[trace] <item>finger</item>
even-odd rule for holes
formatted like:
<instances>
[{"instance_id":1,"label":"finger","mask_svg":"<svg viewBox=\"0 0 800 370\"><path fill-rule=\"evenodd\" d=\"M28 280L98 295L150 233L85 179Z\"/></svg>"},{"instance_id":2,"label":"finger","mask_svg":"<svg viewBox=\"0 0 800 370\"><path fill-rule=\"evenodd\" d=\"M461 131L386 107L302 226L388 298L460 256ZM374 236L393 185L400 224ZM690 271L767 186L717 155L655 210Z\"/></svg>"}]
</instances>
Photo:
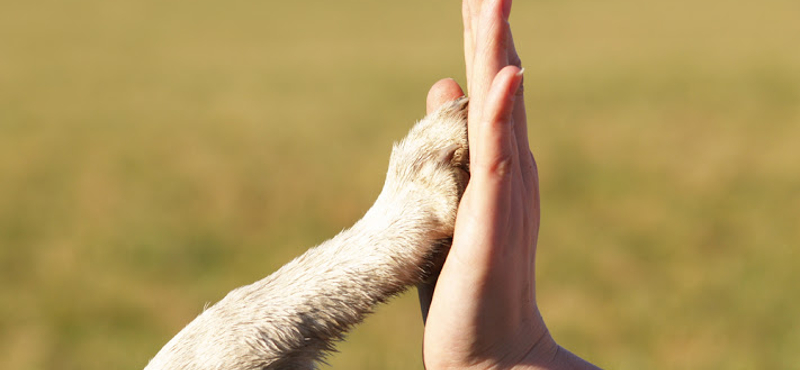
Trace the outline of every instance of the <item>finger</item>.
<instances>
[{"instance_id":1,"label":"finger","mask_svg":"<svg viewBox=\"0 0 800 370\"><path fill-rule=\"evenodd\" d=\"M515 132L517 143L521 158L528 155L527 154L530 150L528 136L527 118L524 93L524 76L521 76L521 80L519 86L515 92L515 99L512 114L512 118L515 123ZM520 74L522 75L525 69L520 69Z\"/></svg>"},{"instance_id":2,"label":"finger","mask_svg":"<svg viewBox=\"0 0 800 370\"><path fill-rule=\"evenodd\" d=\"M524 77L516 92L515 104L512 115L513 120L515 123L515 133L517 141L517 146L519 153L521 172L527 188L531 188L536 180L535 171L536 173L535 162L530 151L524 93ZM510 28L510 24L506 23L507 47L507 58L509 65L513 65L521 68L521 60L516 50L513 35ZM505 16L508 17L510 10L509 6L505 11Z\"/></svg>"},{"instance_id":3,"label":"finger","mask_svg":"<svg viewBox=\"0 0 800 370\"><path fill-rule=\"evenodd\" d=\"M506 29L508 39L507 40L507 57L509 65L514 65L518 67L522 68L520 58L516 50L515 44L514 42L513 33L511 32L510 23L507 22L506 27L507 25L507 31ZM508 18L507 14L505 17L506 21ZM510 13L510 7L509 10Z\"/></svg>"},{"instance_id":4,"label":"finger","mask_svg":"<svg viewBox=\"0 0 800 370\"><path fill-rule=\"evenodd\" d=\"M464 31L465 51L465 55L467 63L467 74L469 77L474 58L474 48L476 40L476 32L478 28L479 15L484 4L492 0L462 0L462 15Z\"/></svg>"},{"instance_id":5,"label":"finger","mask_svg":"<svg viewBox=\"0 0 800 370\"><path fill-rule=\"evenodd\" d=\"M473 63L471 76L472 80L469 84L469 91L472 95L485 93L491 85L494 78L501 68L508 65L508 25L505 8L510 0L492 0L484 3L480 10L476 27L473 31L475 39Z\"/></svg>"},{"instance_id":6,"label":"finger","mask_svg":"<svg viewBox=\"0 0 800 370\"><path fill-rule=\"evenodd\" d=\"M426 101L426 112L429 114L436 110L445 103L452 101L460 97L464 96L464 93L456 81L450 78L446 78L436 82L431 88L428 93Z\"/></svg>"},{"instance_id":7,"label":"finger","mask_svg":"<svg viewBox=\"0 0 800 370\"><path fill-rule=\"evenodd\" d=\"M518 155L520 159L520 168L522 176L529 194L537 190L538 187L536 174L537 170L534 158L530 148L527 125L526 110L524 103L524 95L518 93L515 100L512 118L515 123L515 135L517 142Z\"/></svg>"},{"instance_id":8,"label":"finger","mask_svg":"<svg viewBox=\"0 0 800 370\"><path fill-rule=\"evenodd\" d=\"M473 142L483 135L479 124L483 119L483 102L493 80L499 71L508 64L507 57L507 52L505 48L508 28L504 8L509 0L489 0L482 4L477 22L473 22L477 28L473 30L475 40L473 62L470 75L468 75L468 89L470 97L469 122L469 140ZM475 158L477 153L470 152L471 159ZM476 15L473 8L473 16Z\"/></svg>"},{"instance_id":9,"label":"finger","mask_svg":"<svg viewBox=\"0 0 800 370\"><path fill-rule=\"evenodd\" d=\"M479 153L471 165L471 177L464 198L468 204L462 203L460 210L466 206L469 210L465 212L474 216L462 217L461 211L456 220L456 234L451 252L458 254L460 259L470 261L466 265L487 266L487 262L491 260L495 250L505 246L501 241L509 226L510 208L512 201L513 180L518 172L517 167L517 150L515 142L512 114L515 97L514 93L521 79L518 67L508 66L498 74L487 97L484 120L480 124L483 134L477 138L475 146ZM469 243L459 243L459 236L468 237ZM476 271L480 275L489 271ZM480 215L480 219L476 220L474 215Z\"/></svg>"},{"instance_id":10,"label":"finger","mask_svg":"<svg viewBox=\"0 0 800 370\"><path fill-rule=\"evenodd\" d=\"M505 176L508 170L507 166L518 156L516 135L512 116L516 101L515 93L522 80L521 69L515 66L507 66L497 74L486 97L485 104L479 127L481 134L476 144L479 155L474 164L474 176Z\"/></svg>"},{"instance_id":11,"label":"finger","mask_svg":"<svg viewBox=\"0 0 800 370\"><path fill-rule=\"evenodd\" d=\"M472 66L474 58L474 49L475 39L473 31L475 28L474 22L477 18L477 16L473 14L473 10L476 7L472 4L473 0L462 0L462 13L464 45L464 51L466 70L466 76L468 76L468 92L469 90L469 78L472 72Z\"/></svg>"},{"instance_id":12,"label":"finger","mask_svg":"<svg viewBox=\"0 0 800 370\"><path fill-rule=\"evenodd\" d=\"M527 121L524 98L524 78L516 92L516 97L513 113L513 117L515 124L516 135L518 142L518 147L520 151L521 158L528 156L525 152L529 151ZM512 32L511 33L510 24L506 24L507 46L507 60L509 65L513 65L522 68L521 64L521 60L516 50ZM510 13L510 8L507 9Z\"/></svg>"}]
</instances>

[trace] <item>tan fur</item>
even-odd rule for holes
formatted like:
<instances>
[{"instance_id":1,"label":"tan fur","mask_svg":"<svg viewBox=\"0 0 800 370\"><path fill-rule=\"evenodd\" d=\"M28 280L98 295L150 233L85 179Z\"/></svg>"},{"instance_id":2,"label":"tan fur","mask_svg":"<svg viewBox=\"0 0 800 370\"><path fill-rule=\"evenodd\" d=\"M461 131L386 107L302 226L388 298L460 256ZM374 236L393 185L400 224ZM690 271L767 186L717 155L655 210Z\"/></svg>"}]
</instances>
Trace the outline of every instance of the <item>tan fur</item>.
<instances>
[{"instance_id":1,"label":"tan fur","mask_svg":"<svg viewBox=\"0 0 800 370\"><path fill-rule=\"evenodd\" d=\"M147 366L145 370L168 369L202 370L289 369L313 369L345 334L378 304L426 278L441 260L449 248L458 203L468 180L468 164L465 98L440 109L417 123L403 140L393 148L385 185L377 200L364 217L351 228L305 253L263 280L233 290L222 300L204 312L167 343Z\"/></svg>"}]
</instances>

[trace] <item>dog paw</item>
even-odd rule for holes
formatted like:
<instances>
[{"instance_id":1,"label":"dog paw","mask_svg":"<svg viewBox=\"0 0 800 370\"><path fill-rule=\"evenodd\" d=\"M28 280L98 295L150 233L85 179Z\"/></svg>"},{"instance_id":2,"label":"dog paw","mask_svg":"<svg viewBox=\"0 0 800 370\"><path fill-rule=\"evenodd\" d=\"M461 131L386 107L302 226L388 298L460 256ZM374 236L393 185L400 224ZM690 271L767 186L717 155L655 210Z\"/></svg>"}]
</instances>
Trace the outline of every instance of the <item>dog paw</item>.
<instances>
[{"instance_id":1,"label":"dog paw","mask_svg":"<svg viewBox=\"0 0 800 370\"><path fill-rule=\"evenodd\" d=\"M438 239L452 237L454 223L459 202L469 179L469 157L467 135L467 98L461 98L444 105L417 123L403 140L395 145L392 152L385 190L389 191L396 207L401 208L405 216L425 221L423 226L434 233L433 238Z\"/></svg>"}]
</instances>

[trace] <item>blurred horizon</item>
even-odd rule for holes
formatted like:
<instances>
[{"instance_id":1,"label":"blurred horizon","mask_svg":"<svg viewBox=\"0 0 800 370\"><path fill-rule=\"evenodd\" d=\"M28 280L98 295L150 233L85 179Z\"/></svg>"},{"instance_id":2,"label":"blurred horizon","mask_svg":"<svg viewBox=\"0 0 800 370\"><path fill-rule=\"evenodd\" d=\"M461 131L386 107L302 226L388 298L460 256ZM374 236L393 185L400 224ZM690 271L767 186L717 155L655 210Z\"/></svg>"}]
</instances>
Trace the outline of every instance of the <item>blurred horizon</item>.
<instances>
[{"instance_id":1,"label":"blurred horizon","mask_svg":"<svg viewBox=\"0 0 800 370\"><path fill-rule=\"evenodd\" d=\"M67 3L43 0L0 3L0 248L0 368L26 370L140 368L191 319L234 288L260 279L312 246L326 240L361 217L380 191L391 147L424 113L426 91L438 79L451 76L464 85L459 2L248 2L107 1L79 0ZM794 369L800 361L800 297L790 292L800 283L796 249L800 243L800 50L798 46L800 3L782 0L738 4L716 0L642 4L628 0L572 1L515 3L510 22L525 69L530 141L540 169L543 215L537 264L537 295L547 325L560 344L602 367L620 369ZM329 359L332 369L421 369L421 315L412 291L378 308Z\"/></svg>"}]
</instances>

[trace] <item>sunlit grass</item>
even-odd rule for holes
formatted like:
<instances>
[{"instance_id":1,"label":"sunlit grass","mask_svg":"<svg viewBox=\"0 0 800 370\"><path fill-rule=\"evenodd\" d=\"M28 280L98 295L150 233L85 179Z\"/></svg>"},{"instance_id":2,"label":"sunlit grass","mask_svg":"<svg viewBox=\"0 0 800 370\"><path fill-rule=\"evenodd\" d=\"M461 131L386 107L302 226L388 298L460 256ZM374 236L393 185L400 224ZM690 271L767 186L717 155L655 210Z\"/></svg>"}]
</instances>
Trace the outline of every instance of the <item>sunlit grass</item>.
<instances>
[{"instance_id":1,"label":"sunlit grass","mask_svg":"<svg viewBox=\"0 0 800 370\"><path fill-rule=\"evenodd\" d=\"M84 0L71 2L19 2L0 5L0 245L0 369L81 369L140 368L163 344L202 309L234 287L254 281L360 218L379 192L391 145L422 115L426 90L438 78L452 76L463 82L458 3L415 2L193 2L191 6L173 1L107 2ZM622 1L517 2L513 22L518 46L525 62L532 144L541 170L544 212L539 258L539 300L552 332L562 344L605 367L623 369L726 368L796 368L800 346L797 256L800 204L800 50L796 46L798 4L776 0L754 4L713 1L643 5ZM420 368L421 324L413 293L393 301L360 327L330 360L334 368L363 369Z\"/></svg>"}]
</instances>

